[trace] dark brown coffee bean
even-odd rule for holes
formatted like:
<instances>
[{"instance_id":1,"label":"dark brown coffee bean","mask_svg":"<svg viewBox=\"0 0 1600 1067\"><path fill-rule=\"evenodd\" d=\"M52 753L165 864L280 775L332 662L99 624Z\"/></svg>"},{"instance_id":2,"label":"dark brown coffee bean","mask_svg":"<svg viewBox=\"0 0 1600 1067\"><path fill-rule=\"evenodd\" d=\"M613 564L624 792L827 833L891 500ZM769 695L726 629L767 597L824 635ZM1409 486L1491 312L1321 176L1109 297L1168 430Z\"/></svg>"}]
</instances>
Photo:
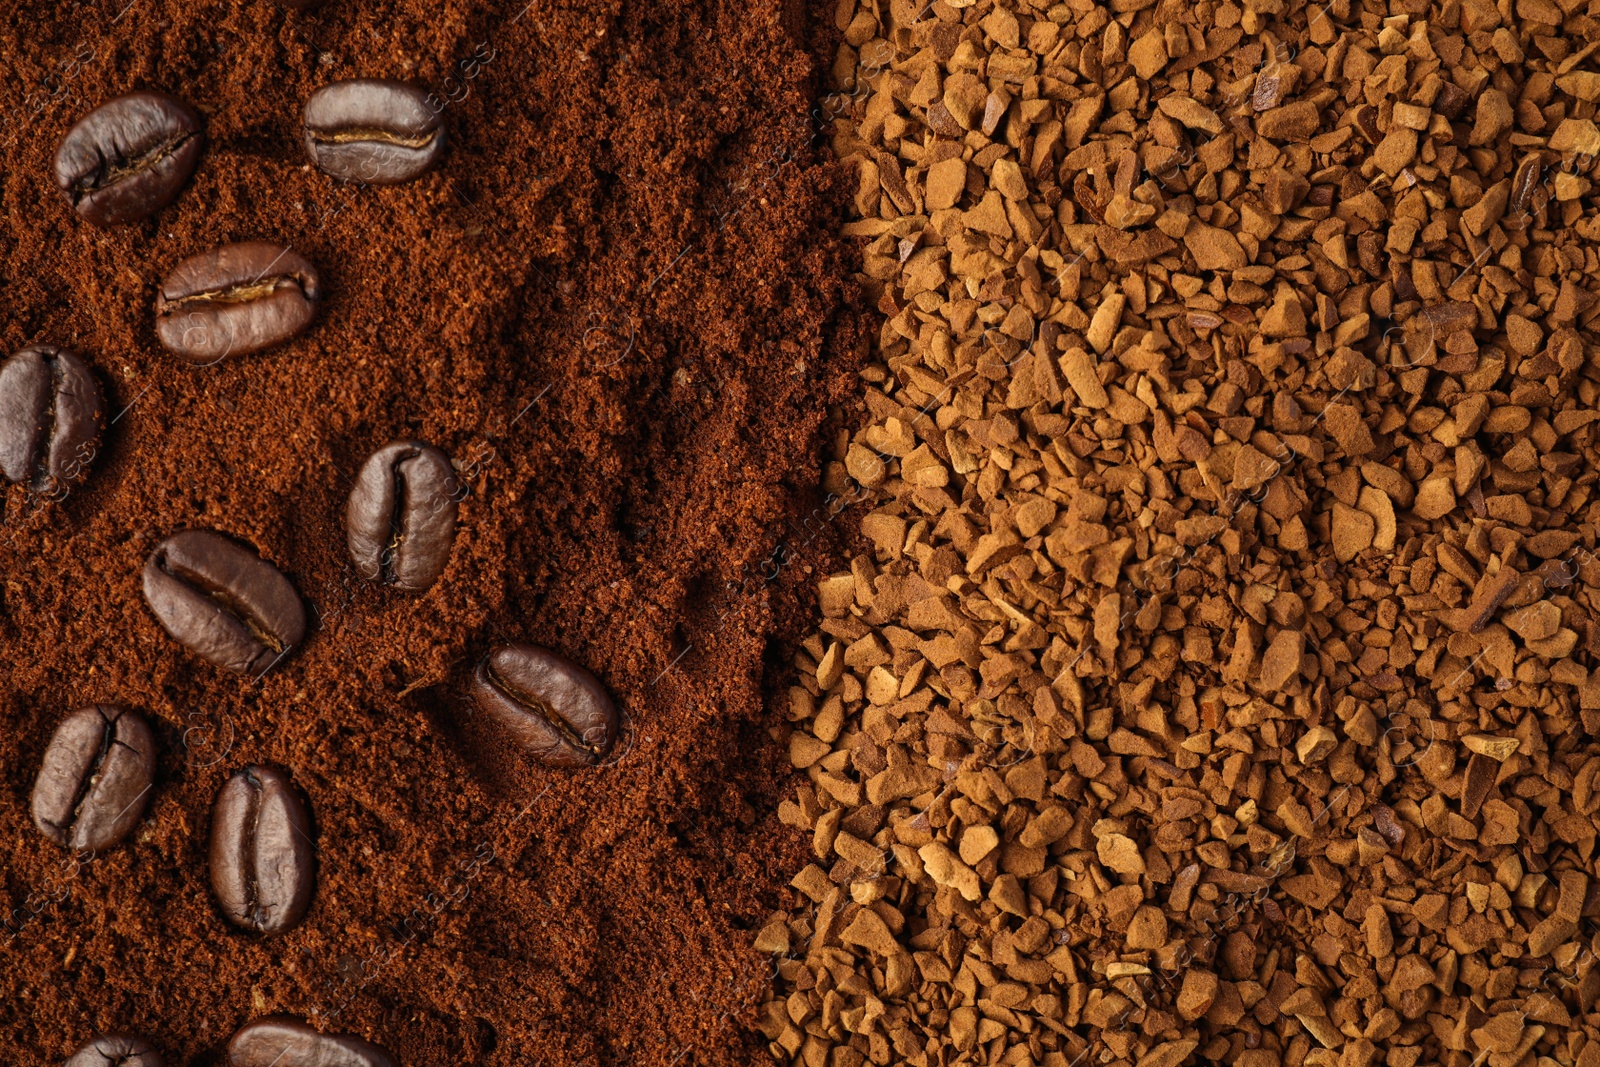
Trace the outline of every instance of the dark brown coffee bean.
<instances>
[{"instance_id":1,"label":"dark brown coffee bean","mask_svg":"<svg viewBox=\"0 0 1600 1067\"><path fill-rule=\"evenodd\" d=\"M395 1061L387 1051L371 1043L350 1035L321 1033L301 1022L283 1016L272 1016L250 1022L235 1033L228 1046L228 1067L395 1067Z\"/></svg>"},{"instance_id":2,"label":"dark brown coffee bean","mask_svg":"<svg viewBox=\"0 0 1600 1067\"><path fill-rule=\"evenodd\" d=\"M251 675L260 674L289 652L304 637L306 621L303 603L286 577L255 553L225 537L208 531L184 531L167 538L152 552L143 570L143 593L158 620L175 640L217 665Z\"/></svg>"},{"instance_id":3,"label":"dark brown coffee bean","mask_svg":"<svg viewBox=\"0 0 1600 1067\"><path fill-rule=\"evenodd\" d=\"M213 807L209 853L210 876L215 895L225 916L236 925L265 934L279 934L293 927L302 919L311 902L315 886L315 856L310 819L306 808L288 775L271 767L250 766L230 777L219 792Z\"/></svg>"},{"instance_id":4,"label":"dark brown coffee bean","mask_svg":"<svg viewBox=\"0 0 1600 1067\"><path fill-rule=\"evenodd\" d=\"M527 752L550 767L589 767L603 759L614 739L619 718L610 696L591 673L559 654L530 645L516 644L496 648L478 666L471 689L477 706Z\"/></svg>"},{"instance_id":5,"label":"dark brown coffee bean","mask_svg":"<svg viewBox=\"0 0 1600 1067\"><path fill-rule=\"evenodd\" d=\"M90 112L69 130L55 157L55 178L80 215L93 224L107 226L136 222L163 208L175 198L193 172L204 149L200 118L190 106L163 93L142 91L116 98Z\"/></svg>"},{"instance_id":6,"label":"dark brown coffee bean","mask_svg":"<svg viewBox=\"0 0 1600 1067\"><path fill-rule=\"evenodd\" d=\"M102 391L89 367L75 352L46 345L34 345L23 348L0 366L0 471L13 483L27 482L35 491L47 492L81 478L96 453L104 418Z\"/></svg>"},{"instance_id":7,"label":"dark brown coffee bean","mask_svg":"<svg viewBox=\"0 0 1600 1067\"><path fill-rule=\"evenodd\" d=\"M54 843L78 851L97 851L108 847L125 837L141 819L150 794L156 766L156 744L147 723L137 713L113 706L101 705L81 708L68 715L57 728L44 755L32 795L32 815L40 831Z\"/></svg>"},{"instance_id":8,"label":"dark brown coffee bean","mask_svg":"<svg viewBox=\"0 0 1600 1067\"><path fill-rule=\"evenodd\" d=\"M356 79L331 84L315 92L305 104L303 115L303 140L308 157L318 168L339 180L383 185L407 182L427 170L444 150L445 134L437 108L431 106L427 92L396 80Z\"/></svg>"},{"instance_id":9,"label":"dark brown coffee bean","mask_svg":"<svg viewBox=\"0 0 1600 1067\"><path fill-rule=\"evenodd\" d=\"M248 354L288 340L303 331L311 322L321 295L318 273L312 264L286 246L268 242L246 242L226 246L185 259L164 279L156 300L156 333L163 347L193 363L210 364L232 355Z\"/></svg>"},{"instance_id":10,"label":"dark brown coffee bean","mask_svg":"<svg viewBox=\"0 0 1600 1067\"><path fill-rule=\"evenodd\" d=\"M347 528L349 548L359 574L412 593L428 589L440 575L448 562L454 535L460 487L448 456L440 449L415 441L392 442L368 457L358 474L347 506Z\"/></svg>"},{"instance_id":11,"label":"dark brown coffee bean","mask_svg":"<svg viewBox=\"0 0 1600 1067\"><path fill-rule=\"evenodd\" d=\"M94 1039L66 1061L65 1067L162 1067L162 1059L154 1049L142 1039L120 1034L108 1034Z\"/></svg>"}]
</instances>

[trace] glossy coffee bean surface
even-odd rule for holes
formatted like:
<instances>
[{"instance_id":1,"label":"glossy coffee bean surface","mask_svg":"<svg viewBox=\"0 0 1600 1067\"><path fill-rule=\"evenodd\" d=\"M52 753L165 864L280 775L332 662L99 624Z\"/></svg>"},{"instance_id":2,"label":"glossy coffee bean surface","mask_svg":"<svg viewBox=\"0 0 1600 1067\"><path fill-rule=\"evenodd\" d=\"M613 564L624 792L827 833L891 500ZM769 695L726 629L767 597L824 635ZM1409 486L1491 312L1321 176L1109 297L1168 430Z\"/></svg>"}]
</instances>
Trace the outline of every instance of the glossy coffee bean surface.
<instances>
[{"instance_id":1,"label":"glossy coffee bean surface","mask_svg":"<svg viewBox=\"0 0 1600 1067\"><path fill-rule=\"evenodd\" d=\"M55 844L78 851L99 851L123 839L141 819L150 796L156 765L156 741L146 721L134 712L107 704L81 708L68 715L58 726L45 753L31 797L32 816L38 829Z\"/></svg>"},{"instance_id":2,"label":"glossy coffee bean surface","mask_svg":"<svg viewBox=\"0 0 1600 1067\"><path fill-rule=\"evenodd\" d=\"M252 1021L237 1031L227 1046L228 1067L397 1067L394 1058L381 1047L351 1035L320 1032L306 1024L284 1016L272 1016Z\"/></svg>"},{"instance_id":3,"label":"glossy coffee bean surface","mask_svg":"<svg viewBox=\"0 0 1600 1067\"><path fill-rule=\"evenodd\" d=\"M85 116L69 130L57 152L54 165L56 181L82 218L101 227L137 222L171 203L191 176L203 151L204 140L199 116L188 104L160 92L135 92L107 102Z\"/></svg>"},{"instance_id":4,"label":"glossy coffee bean surface","mask_svg":"<svg viewBox=\"0 0 1600 1067\"><path fill-rule=\"evenodd\" d=\"M97 452L105 418L102 390L87 363L74 351L47 345L29 345L0 365L0 472L12 483L25 483L38 492L50 491L81 479Z\"/></svg>"},{"instance_id":5,"label":"glossy coffee bean surface","mask_svg":"<svg viewBox=\"0 0 1600 1067\"><path fill-rule=\"evenodd\" d=\"M268 935L283 933L298 924L310 906L315 888L315 854L309 810L287 773L272 767L250 766L232 775L221 788L213 806L209 858L211 884L222 912L234 925Z\"/></svg>"},{"instance_id":6,"label":"glossy coffee bean surface","mask_svg":"<svg viewBox=\"0 0 1600 1067\"><path fill-rule=\"evenodd\" d=\"M305 637L306 619L304 605L287 577L253 551L228 538L210 531L190 530L173 535L155 547L143 570L143 592L155 617L175 640L218 666L250 675L259 675L289 653Z\"/></svg>"},{"instance_id":7,"label":"glossy coffee bean surface","mask_svg":"<svg viewBox=\"0 0 1600 1067\"><path fill-rule=\"evenodd\" d=\"M439 114L423 90L402 82L378 79L357 79L333 83L312 94L303 111L303 144L308 157L320 170L340 180L366 184L391 185L413 180L434 164L444 149L445 135Z\"/></svg>"},{"instance_id":8,"label":"glossy coffee bean surface","mask_svg":"<svg viewBox=\"0 0 1600 1067\"><path fill-rule=\"evenodd\" d=\"M441 450L414 440L389 443L367 459L358 473L348 503L346 519L349 550L358 572L365 578L411 592L424 591L434 583L447 565L455 533L460 487L448 456Z\"/></svg>"},{"instance_id":9,"label":"glossy coffee bean surface","mask_svg":"<svg viewBox=\"0 0 1600 1067\"><path fill-rule=\"evenodd\" d=\"M163 1061L157 1052L143 1039L123 1034L108 1034L96 1038L84 1046L65 1062L65 1067L162 1067Z\"/></svg>"},{"instance_id":10,"label":"glossy coffee bean surface","mask_svg":"<svg viewBox=\"0 0 1600 1067\"><path fill-rule=\"evenodd\" d=\"M609 695L592 673L558 653L527 644L513 644L494 649L478 666L472 684L473 700L486 717L535 759L555 768L591 767L603 759L613 743L618 727L618 713Z\"/></svg>"},{"instance_id":11,"label":"glossy coffee bean surface","mask_svg":"<svg viewBox=\"0 0 1600 1067\"><path fill-rule=\"evenodd\" d=\"M179 263L162 282L156 300L156 334L163 347L195 364L210 364L232 356L253 353L290 340L311 325L322 293L317 268L289 247L271 242L242 242L203 252Z\"/></svg>"}]
</instances>

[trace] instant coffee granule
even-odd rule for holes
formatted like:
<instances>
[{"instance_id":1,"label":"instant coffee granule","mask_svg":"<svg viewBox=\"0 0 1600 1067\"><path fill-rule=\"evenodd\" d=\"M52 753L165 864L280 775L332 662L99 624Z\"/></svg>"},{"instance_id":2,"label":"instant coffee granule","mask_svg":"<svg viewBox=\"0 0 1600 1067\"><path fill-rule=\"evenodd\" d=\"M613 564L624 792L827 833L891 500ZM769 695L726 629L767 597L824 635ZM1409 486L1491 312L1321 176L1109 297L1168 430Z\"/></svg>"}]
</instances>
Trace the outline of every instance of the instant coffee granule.
<instances>
[{"instance_id":1,"label":"instant coffee granule","mask_svg":"<svg viewBox=\"0 0 1600 1067\"><path fill-rule=\"evenodd\" d=\"M773 816L788 770L766 735L761 683L767 638L794 610L801 569L761 565L817 480L826 407L850 394L863 351L839 229L850 176L818 161L810 115L818 72L778 3L484 4L326 0L306 11L267 1L91 0L11 5L0 19L1 356L35 342L79 351L105 392L106 429L82 479L48 498L4 482L0 574L0 1062L57 1064L102 1033L140 1036L172 1067L219 1065L240 1026L279 1013L382 1046L403 1066L749 1064L766 1053L735 1015L759 1004L768 968L747 951L795 852ZM285 575L307 607L306 639L257 678L215 667L168 635L141 595L140 572L158 543L191 528L225 534ZM194 366L163 350L156 335L157 287L186 258L244 240L286 244L317 268L321 299L305 331L261 352ZM105 101L142 88L171 94L202 116L205 152L173 201L140 223L100 229L79 216L56 183L52 161L71 124ZM493 648L514 642L556 650L595 674L621 711L621 732L601 768L562 772L467 747L473 667ZM254 765L284 773L303 797L314 843L314 893L299 925L273 935L233 926L214 897L208 859L214 799L232 775ZM29 799L55 729L74 709L122 706L150 723L157 750L145 815L121 843L75 858L34 826ZM392 440L419 440L448 454L464 490L447 564L424 593L363 579L347 549L346 504L362 462ZM394 78L434 98L449 141L429 171L400 186L343 185L308 162L301 125L304 102L323 86L352 78Z\"/></svg>"},{"instance_id":2,"label":"instant coffee granule","mask_svg":"<svg viewBox=\"0 0 1600 1067\"><path fill-rule=\"evenodd\" d=\"M1595 178L1600 27L1588 6L1544 0L1359 3L977 0L838 2L833 147L859 174L851 234L864 245L863 283L883 316L859 424L826 474L834 492L871 491L849 567L819 580L820 628L796 650L783 740L804 778L780 812L814 853L791 881L797 896L754 939L779 976L759 1024L776 1058L808 1067L1227 1063L1237 1065L1600 1065L1596 812L1600 810L1600 562L1596 558L1597 252Z\"/></svg>"}]
</instances>

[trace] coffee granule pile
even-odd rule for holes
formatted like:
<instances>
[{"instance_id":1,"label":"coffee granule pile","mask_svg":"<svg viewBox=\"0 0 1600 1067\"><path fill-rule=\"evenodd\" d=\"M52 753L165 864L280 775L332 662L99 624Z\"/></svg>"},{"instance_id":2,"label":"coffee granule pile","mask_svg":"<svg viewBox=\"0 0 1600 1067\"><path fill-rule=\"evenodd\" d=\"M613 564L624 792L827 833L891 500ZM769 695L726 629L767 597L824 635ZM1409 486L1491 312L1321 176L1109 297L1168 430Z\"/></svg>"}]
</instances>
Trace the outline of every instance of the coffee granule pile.
<instances>
[{"instance_id":1,"label":"coffee granule pile","mask_svg":"<svg viewBox=\"0 0 1600 1067\"><path fill-rule=\"evenodd\" d=\"M766 1055L733 1014L759 1001L769 970L748 943L777 898L783 752L763 733L762 659L802 571L758 567L816 479L826 407L853 392L858 361L841 229L850 176L813 154L814 62L778 3L490 4L328 0L307 12L266 1L91 0L11 5L0 19L0 212L0 355L34 342L78 350L105 389L108 427L82 482L48 500L7 485L0 546L0 1061L56 1064L101 1032L134 1033L174 1065L219 1065L232 1032L278 1012L382 1045L403 1064L729 1064ZM285 574L308 607L308 637L257 681L214 667L167 635L141 596L140 571L156 544L187 528L224 533ZM155 333L156 288L181 260L238 241L279 241L316 265L323 292L314 322L299 336L264 352L193 366L162 350ZM91 227L56 186L52 160L70 125L106 100L143 88L172 94L202 116L207 144L192 178L168 207L131 227ZM213 899L207 857L213 800L229 776L252 764L282 769L306 798L315 844L315 893L300 925L274 938L233 927ZM553 772L474 738L468 682L488 649L514 641L556 650L596 674L622 712L621 734L602 768ZM33 826L29 798L53 730L72 710L95 703L125 706L152 724L158 762L145 816L121 844L75 858ZM418 439L448 452L465 491L448 566L424 595L361 580L346 548L345 505L362 460L393 439ZM300 122L304 101L328 83L362 76L411 82L438 101L449 144L429 172L396 187L342 185L307 163Z\"/></svg>"},{"instance_id":2,"label":"coffee granule pile","mask_svg":"<svg viewBox=\"0 0 1600 1067\"><path fill-rule=\"evenodd\" d=\"M838 0L834 24L843 36L824 103L837 156L854 163L863 285L883 316L859 424L825 475L829 489L873 491L848 568L819 580L820 629L795 652L785 741L803 780L780 814L810 845L791 910L775 913L754 940L779 974L758 1026L778 1060L812 1067L1229 1063L1237 1066L1600 1065L1600 878L1595 851L1600 795L1600 560L1595 559L1600 203L1595 196L1600 28L1591 7L1570 2L1201 0Z\"/></svg>"}]
</instances>

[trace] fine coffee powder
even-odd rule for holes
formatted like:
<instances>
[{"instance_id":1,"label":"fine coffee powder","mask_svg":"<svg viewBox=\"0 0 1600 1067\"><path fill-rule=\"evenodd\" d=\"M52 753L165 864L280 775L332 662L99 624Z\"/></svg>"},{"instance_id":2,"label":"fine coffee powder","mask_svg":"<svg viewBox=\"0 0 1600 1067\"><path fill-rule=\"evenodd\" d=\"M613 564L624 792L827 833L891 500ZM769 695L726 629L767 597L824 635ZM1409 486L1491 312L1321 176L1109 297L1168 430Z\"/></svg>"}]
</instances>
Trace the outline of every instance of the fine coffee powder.
<instances>
[{"instance_id":1,"label":"fine coffee powder","mask_svg":"<svg viewBox=\"0 0 1600 1067\"><path fill-rule=\"evenodd\" d=\"M89 0L78 5L23 3L1 29L2 257L0 352L45 343L79 351L105 391L106 427L88 478L47 496L9 485L0 530L0 849L0 1061L58 1063L101 1035L128 1034L173 1066L223 1064L231 1035L254 1020L278 1015L379 1046L401 1064L734 1064L765 1060L744 1026L769 977L749 943L798 859L773 814L787 775L762 706L767 641L806 616L788 594L816 578L777 539L825 543L809 519L828 405L852 395L861 346L837 208L852 180L814 155L810 110L817 67L777 4L496 5L328 0L314 6ZM163 538L187 529L223 534L278 568L307 605L305 638L258 678L217 667L169 637L141 594L141 568ZM249 240L279 243L317 268L320 296L314 323L270 348L198 366L161 347L154 312L159 285L186 258ZM143 89L171 94L202 116L205 152L170 204L131 224L102 229L83 220L57 187L53 160L69 128L101 103ZM230 924L208 878L212 802L231 776L249 766L281 768L304 798L315 844L315 894L301 922L269 939ZM618 706L618 735L598 767L564 771L470 744L472 669L493 647L521 643L554 650L593 674ZM75 858L34 827L29 798L57 723L75 708L115 704L143 717L156 737L157 765L145 815L113 848ZM361 462L390 441L416 439L451 456L463 492L448 563L425 593L404 595L362 577L347 551L346 509ZM449 144L430 169L401 186L338 182L305 159L302 111L319 88L353 78L391 78L429 92Z\"/></svg>"}]
</instances>

